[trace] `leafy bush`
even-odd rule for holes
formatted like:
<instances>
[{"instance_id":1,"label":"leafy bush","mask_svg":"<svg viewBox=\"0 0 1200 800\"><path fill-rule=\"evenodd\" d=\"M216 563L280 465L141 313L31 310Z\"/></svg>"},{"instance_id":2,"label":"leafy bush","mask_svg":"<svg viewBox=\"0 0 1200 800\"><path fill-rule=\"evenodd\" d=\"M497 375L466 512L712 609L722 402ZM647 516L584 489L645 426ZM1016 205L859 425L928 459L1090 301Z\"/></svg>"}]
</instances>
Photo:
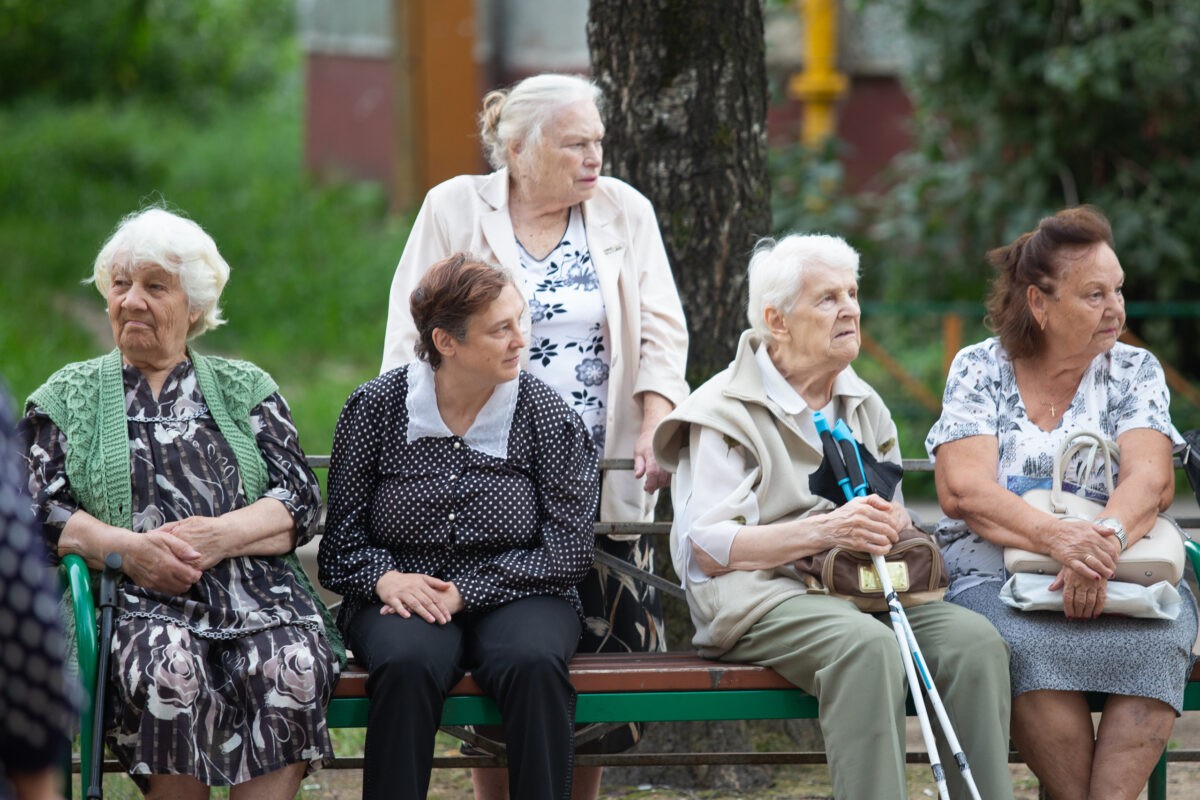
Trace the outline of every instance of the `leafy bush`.
<instances>
[{"instance_id":1,"label":"leafy bush","mask_svg":"<svg viewBox=\"0 0 1200 800\"><path fill-rule=\"evenodd\" d=\"M248 97L271 86L296 56L292 46L293 4L290 0L203 0L184 2L173 0L0 0L0 74L14 78L0 82L0 103L35 94L69 100L130 98L135 96L155 98L192 111L211 111L222 97Z\"/></svg>"},{"instance_id":2,"label":"leafy bush","mask_svg":"<svg viewBox=\"0 0 1200 800\"><path fill-rule=\"evenodd\" d=\"M106 352L113 345L101 298L92 286L82 286L96 253L121 217L150 203L162 202L196 220L210 233L233 270L222 301L229 324L198 340L200 350L251 359L272 372L281 383L310 452L328 452L338 411L352 388L378 372L389 285L407 233L408 221L389 217L384 190L373 185L314 186L302 171L299 91L293 84L272 94L229 105L206 126L198 128L188 113L154 101L96 101L64 107L45 101L26 101L0 113L0 136L5 140L6 168L0 171L0 241L5 242L5 291L0 294L0 366L14 394L22 398L61 364Z\"/></svg>"}]
</instances>

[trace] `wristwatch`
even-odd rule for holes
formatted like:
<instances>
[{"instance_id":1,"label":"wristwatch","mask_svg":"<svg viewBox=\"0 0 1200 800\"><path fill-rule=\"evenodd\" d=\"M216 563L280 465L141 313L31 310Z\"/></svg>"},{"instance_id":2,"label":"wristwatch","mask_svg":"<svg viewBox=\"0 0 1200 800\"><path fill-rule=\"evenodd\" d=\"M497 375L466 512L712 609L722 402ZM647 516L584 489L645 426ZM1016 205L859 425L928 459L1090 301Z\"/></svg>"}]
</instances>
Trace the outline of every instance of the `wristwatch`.
<instances>
[{"instance_id":1,"label":"wristwatch","mask_svg":"<svg viewBox=\"0 0 1200 800\"><path fill-rule=\"evenodd\" d=\"M1114 517L1103 517L1094 520L1094 524L1110 529L1119 543L1121 552L1126 551L1128 547L1127 534L1123 525L1120 520Z\"/></svg>"}]
</instances>

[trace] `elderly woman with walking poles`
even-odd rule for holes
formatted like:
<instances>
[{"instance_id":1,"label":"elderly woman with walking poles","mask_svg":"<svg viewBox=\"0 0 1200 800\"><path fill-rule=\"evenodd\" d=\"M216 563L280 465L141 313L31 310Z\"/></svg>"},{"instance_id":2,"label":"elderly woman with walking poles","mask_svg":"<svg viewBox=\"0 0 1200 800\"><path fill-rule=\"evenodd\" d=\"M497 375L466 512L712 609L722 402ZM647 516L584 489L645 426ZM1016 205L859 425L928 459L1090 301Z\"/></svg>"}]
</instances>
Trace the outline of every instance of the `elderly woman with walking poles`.
<instances>
[{"instance_id":1,"label":"elderly woman with walking poles","mask_svg":"<svg viewBox=\"0 0 1200 800\"><path fill-rule=\"evenodd\" d=\"M887 615L868 614L847 600L811 590L792 566L797 560L839 545L875 555L886 554L911 522L898 487L890 502L873 493L839 505L810 491L809 477L822 463L823 451L814 416L843 420L876 460L900 463L895 426L881 398L850 366L859 353L858 254L838 237L795 235L758 245L749 266L749 323L730 366L702 386L661 424L654 438L659 461L675 471L672 492L676 510L671 539L673 563L683 582L696 632L692 642L706 658L770 665L792 683L817 697L835 796L847 800L908 797L905 776L905 667ZM908 608L907 617L967 755L980 795L988 800L1013 796L1007 761L1009 704L1007 647L983 617L939 600ZM970 796L962 776L954 768L946 771L952 798ZM952 755L941 738L937 749L948 764Z\"/></svg>"},{"instance_id":2,"label":"elderly woman with walking poles","mask_svg":"<svg viewBox=\"0 0 1200 800\"><path fill-rule=\"evenodd\" d=\"M293 798L304 775L334 757L323 711L337 679L341 641L293 552L318 529L320 488L304 457L288 407L270 376L250 363L200 354L188 341L224 322L217 304L230 272L212 239L197 223L160 208L149 208L124 218L95 260L92 280L104 298L116 348L105 356L65 366L30 396L19 430L29 469L29 485L48 545L60 557L75 553L96 570L115 552L122 560L111 649L99 658L110 659L112 680L97 693L109 701L95 712L106 720L108 746L148 797L207 798L211 786L230 786L230 798Z\"/></svg>"}]
</instances>

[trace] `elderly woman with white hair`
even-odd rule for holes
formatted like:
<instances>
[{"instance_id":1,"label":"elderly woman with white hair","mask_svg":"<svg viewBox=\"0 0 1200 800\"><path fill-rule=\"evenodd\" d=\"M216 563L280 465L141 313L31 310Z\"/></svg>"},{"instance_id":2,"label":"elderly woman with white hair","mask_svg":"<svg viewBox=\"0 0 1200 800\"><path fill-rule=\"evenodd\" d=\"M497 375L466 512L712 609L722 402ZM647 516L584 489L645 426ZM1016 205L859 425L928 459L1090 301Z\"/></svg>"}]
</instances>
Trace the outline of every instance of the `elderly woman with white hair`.
<instances>
[{"instance_id":1,"label":"elderly woman with white hair","mask_svg":"<svg viewBox=\"0 0 1200 800\"><path fill-rule=\"evenodd\" d=\"M692 641L707 658L767 665L817 699L836 798L905 798L905 678L900 653L886 614L867 614L845 599L809 591L791 565L799 559L837 546L884 555L910 521L898 486L891 502L873 494L839 506L809 490L809 477L822 462L822 448L813 420L814 411L844 421L877 460L901 463L896 427L881 397L850 367L859 352L858 254L840 238L818 235L795 235L759 244L749 264L749 323L731 365L702 386L660 425L654 439L659 462L676 472L672 489L676 513L671 538L673 562L685 588L696 633ZM1007 648L985 618L939 600L907 609L909 618L969 760L981 795L989 800L1013 796L1007 763L1009 703ZM952 797L969 796L956 770L947 769ZM951 763L951 754L939 739L943 763Z\"/></svg>"},{"instance_id":2,"label":"elderly woman with white hair","mask_svg":"<svg viewBox=\"0 0 1200 800\"><path fill-rule=\"evenodd\" d=\"M682 309L651 203L627 183L600 174L603 160L599 88L580 77L544 73L484 96L479 132L494 173L454 177L430 190L417 216L392 282L382 372L412 362L418 335L409 311L409 298L429 266L457 251L471 252L512 272L528 307L529 335L521 366L553 388L583 418L604 458L633 458L635 470L609 470L604 475L598 516L604 522L640 522L652 518L656 492L671 479L656 463L651 442L656 423L687 396L685 376L687 336ZM580 588L586 621L579 652L665 650L659 599L653 588L626 579L598 563ZM645 569L653 568L653 550L646 537L599 537L598 548ZM579 752L620 752L635 743L639 729L631 725L586 746ZM576 771L575 797L595 797L598 787L599 769ZM501 797L503 781L494 780L495 789L479 796Z\"/></svg>"},{"instance_id":3,"label":"elderly woman with white hair","mask_svg":"<svg viewBox=\"0 0 1200 800\"><path fill-rule=\"evenodd\" d=\"M293 554L317 530L320 485L307 465L287 406L269 375L247 362L201 355L187 341L224 322L217 304L230 269L200 225L164 210L152 208L125 217L96 258L92 279L104 298L117 349L102 357L65 366L30 396L19 429L30 470L29 485L52 555L79 554L95 569L114 551L124 558L112 644L109 695L105 716L107 744L148 797L207 798L210 786L231 786L231 798L291 798L306 771L323 766L333 755L324 714L344 653L336 631Z\"/></svg>"}]
</instances>

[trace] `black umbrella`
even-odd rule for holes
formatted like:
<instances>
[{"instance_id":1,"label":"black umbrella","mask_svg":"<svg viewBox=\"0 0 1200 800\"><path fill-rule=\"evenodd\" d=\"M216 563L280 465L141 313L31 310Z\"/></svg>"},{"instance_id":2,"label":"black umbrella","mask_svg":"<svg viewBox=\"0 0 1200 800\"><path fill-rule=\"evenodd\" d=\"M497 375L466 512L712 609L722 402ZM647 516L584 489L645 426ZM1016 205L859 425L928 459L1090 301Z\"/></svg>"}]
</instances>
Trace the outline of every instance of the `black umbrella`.
<instances>
[{"instance_id":1,"label":"black umbrella","mask_svg":"<svg viewBox=\"0 0 1200 800\"><path fill-rule=\"evenodd\" d=\"M891 462L879 462L873 457L868 449L859 443L858 450L869 492L873 492L886 500L891 501L903 476L903 467ZM839 505L846 501L846 497L838 481L838 477L830 463L830 453L826 453L818 469L809 476L809 485L810 491Z\"/></svg>"}]
</instances>

